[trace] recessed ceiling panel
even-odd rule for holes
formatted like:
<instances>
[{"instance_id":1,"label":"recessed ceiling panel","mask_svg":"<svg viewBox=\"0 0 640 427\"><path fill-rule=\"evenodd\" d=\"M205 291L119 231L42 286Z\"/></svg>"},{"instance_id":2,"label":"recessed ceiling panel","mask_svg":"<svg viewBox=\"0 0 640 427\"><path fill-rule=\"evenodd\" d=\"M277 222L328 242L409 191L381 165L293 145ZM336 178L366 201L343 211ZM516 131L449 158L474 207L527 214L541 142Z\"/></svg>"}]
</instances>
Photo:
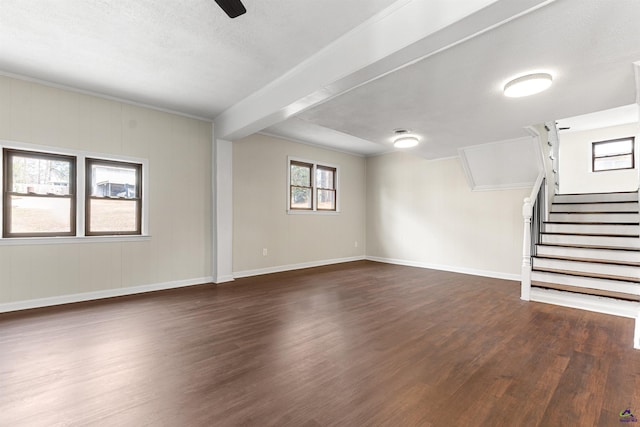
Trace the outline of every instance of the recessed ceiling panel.
<instances>
[{"instance_id":1,"label":"recessed ceiling panel","mask_svg":"<svg viewBox=\"0 0 640 427\"><path fill-rule=\"evenodd\" d=\"M540 150L537 146L537 142L532 136L518 139L509 140L461 148L460 153L460 158L471 188L475 190L497 190L511 188L529 188L533 186L542 168Z\"/></svg>"}]
</instances>

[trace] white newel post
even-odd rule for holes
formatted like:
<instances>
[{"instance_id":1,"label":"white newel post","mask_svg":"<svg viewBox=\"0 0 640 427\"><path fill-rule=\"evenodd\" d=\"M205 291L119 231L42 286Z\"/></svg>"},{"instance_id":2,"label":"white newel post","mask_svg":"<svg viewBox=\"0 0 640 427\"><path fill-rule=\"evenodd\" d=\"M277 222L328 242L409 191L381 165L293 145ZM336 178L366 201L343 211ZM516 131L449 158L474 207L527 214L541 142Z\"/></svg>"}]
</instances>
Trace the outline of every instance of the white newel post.
<instances>
[{"instance_id":1,"label":"white newel post","mask_svg":"<svg viewBox=\"0 0 640 427\"><path fill-rule=\"evenodd\" d=\"M521 300L530 301L531 277L531 268L532 270L531 261L531 224L533 212L533 206L530 198L525 198L522 211L524 220L523 254L521 276Z\"/></svg>"}]
</instances>

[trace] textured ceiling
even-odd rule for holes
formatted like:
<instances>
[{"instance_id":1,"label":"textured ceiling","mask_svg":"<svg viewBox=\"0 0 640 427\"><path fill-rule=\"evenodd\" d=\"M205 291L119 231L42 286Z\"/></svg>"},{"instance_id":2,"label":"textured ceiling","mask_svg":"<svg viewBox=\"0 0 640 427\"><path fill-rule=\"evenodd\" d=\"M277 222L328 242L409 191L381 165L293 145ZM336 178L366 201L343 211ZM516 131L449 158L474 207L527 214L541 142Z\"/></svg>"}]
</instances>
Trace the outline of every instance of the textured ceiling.
<instances>
[{"instance_id":1,"label":"textured ceiling","mask_svg":"<svg viewBox=\"0 0 640 427\"><path fill-rule=\"evenodd\" d=\"M408 128L423 137L423 143L412 151L430 159L456 155L459 147L525 136L524 126L634 103L636 95L633 62L640 60L640 2L633 0L617 0L613 8L610 2L598 0L562 0L551 4L440 53L371 82L300 114L301 119L376 143L389 149L393 128ZM510 77L533 70L548 70L554 77L554 83L550 90L527 98L505 98L502 93L503 85Z\"/></svg>"},{"instance_id":2,"label":"textured ceiling","mask_svg":"<svg viewBox=\"0 0 640 427\"><path fill-rule=\"evenodd\" d=\"M640 123L640 113L638 104L632 104L610 109L563 119L557 120L557 128L569 128L561 130L563 134L620 125L636 123Z\"/></svg>"},{"instance_id":3,"label":"textured ceiling","mask_svg":"<svg viewBox=\"0 0 640 427\"><path fill-rule=\"evenodd\" d=\"M322 0L244 0L248 13L234 20L228 19L213 0L165 1L138 0L0 0L0 73L23 76L210 119L230 124L237 123L266 133L364 155L390 151L393 128L408 128L422 136L422 144L411 152L427 158L454 156L459 147L523 137L525 126L632 104L637 100L633 61L640 61L640 0ZM533 70L547 70L555 76L552 89L529 98L509 99L502 96L502 87L508 78ZM434 32L394 49L334 80L323 79L322 72L335 72L355 54L370 51L372 59L393 39L435 24ZM294 99L292 107L269 112L269 98L282 98L281 106ZM314 58L325 67L312 68ZM419 10L419 14L407 15L408 10ZM420 60L430 49L437 51Z\"/></svg>"},{"instance_id":4,"label":"textured ceiling","mask_svg":"<svg viewBox=\"0 0 640 427\"><path fill-rule=\"evenodd\" d=\"M314 1L286 0L243 0L248 12L237 19L230 20L213 0L157 1L142 0L0 0L0 71L39 79L84 90L100 93L207 118L212 118L241 99L254 92L395 1L391 0L331 0Z\"/></svg>"}]
</instances>

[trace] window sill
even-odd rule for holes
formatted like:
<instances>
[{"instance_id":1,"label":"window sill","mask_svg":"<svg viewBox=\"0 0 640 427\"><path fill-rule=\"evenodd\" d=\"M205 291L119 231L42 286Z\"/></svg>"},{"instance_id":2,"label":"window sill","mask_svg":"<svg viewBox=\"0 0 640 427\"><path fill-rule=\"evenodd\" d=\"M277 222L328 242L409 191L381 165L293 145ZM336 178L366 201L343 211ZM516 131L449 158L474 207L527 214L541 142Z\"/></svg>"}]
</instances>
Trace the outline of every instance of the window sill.
<instances>
[{"instance_id":1,"label":"window sill","mask_svg":"<svg viewBox=\"0 0 640 427\"><path fill-rule=\"evenodd\" d=\"M340 214L340 211L323 211L301 210L287 210L287 214L292 215L336 215Z\"/></svg>"},{"instance_id":2,"label":"window sill","mask_svg":"<svg viewBox=\"0 0 640 427\"><path fill-rule=\"evenodd\" d=\"M38 237L0 238L0 246L26 245L66 244L116 242L151 241L151 235L118 235L116 236L83 236L61 237Z\"/></svg>"}]
</instances>

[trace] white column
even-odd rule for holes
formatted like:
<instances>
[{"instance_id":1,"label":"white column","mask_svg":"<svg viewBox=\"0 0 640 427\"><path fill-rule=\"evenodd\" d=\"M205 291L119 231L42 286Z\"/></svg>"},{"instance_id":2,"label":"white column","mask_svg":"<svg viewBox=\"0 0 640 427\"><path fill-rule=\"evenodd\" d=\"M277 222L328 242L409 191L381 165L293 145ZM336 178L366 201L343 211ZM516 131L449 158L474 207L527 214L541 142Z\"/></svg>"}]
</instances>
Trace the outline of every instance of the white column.
<instances>
[{"instance_id":1,"label":"white column","mask_svg":"<svg viewBox=\"0 0 640 427\"><path fill-rule=\"evenodd\" d=\"M213 183L213 275L214 283L220 283L233 281L233 259L232 255L233 245L233 227L232 168L232 142L220 139L216 139L214 134L213 139L213 171L212 175Z\"/></svg>"},{"instance_id":2,"label":"white column","mask_svg":"<svg viewBox=\"0 0 640 427\"><path fill-rule=\"evenodd\" d=\"M523 246L523 253L521 275L521 299L528 301L530 300L531 277L531 225L533 210L533 206L530 198L525 198L523 206L524 229Z\"/></svg>"}]
</instances>

